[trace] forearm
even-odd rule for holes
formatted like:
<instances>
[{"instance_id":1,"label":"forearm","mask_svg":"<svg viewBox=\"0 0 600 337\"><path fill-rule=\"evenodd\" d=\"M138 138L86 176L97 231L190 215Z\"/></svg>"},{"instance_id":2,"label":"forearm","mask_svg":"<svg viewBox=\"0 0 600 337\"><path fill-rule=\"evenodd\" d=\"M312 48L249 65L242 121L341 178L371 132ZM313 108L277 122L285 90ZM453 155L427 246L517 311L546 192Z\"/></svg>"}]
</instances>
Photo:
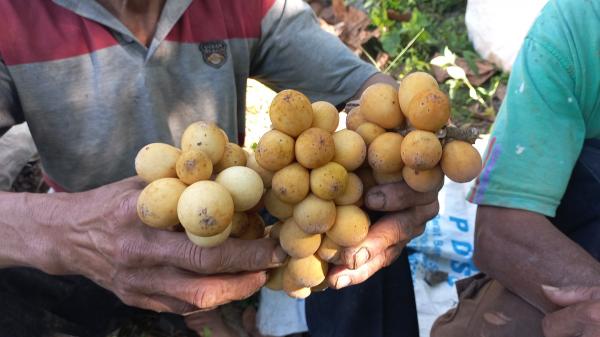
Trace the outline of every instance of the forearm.
<instances>
[{"instance_id":1,"label":"forearm","mask_svg":"<svg viewBox=\"0 0 600 337\"><path fill-rule=\"evenodd\" d=\"M600 264L584 250L554 227L550 221L540 214L519 210L480 206L477 215L477 225L475 251L475 262L480 269L529 302L545 312L557 308L544 297L541 288L542 284L554 286L585 285L597 285L600 278Z\"/></svg>"},{"instance_id":2,"label":"forearm","mask_svg":"<svg viewBox=\"0 0 600 337\"><path fill-rule=\"evenodd\" d=\"M66 247L60 247L51 239L61 232L57 225L52 225L51 219L57 215L57 204L48 202L48 196L39 194L0 192L0 249L0 268L22 266L37 268L46 271L52 272L56 267L60 250Z\"/></svg>"}]
</instances>

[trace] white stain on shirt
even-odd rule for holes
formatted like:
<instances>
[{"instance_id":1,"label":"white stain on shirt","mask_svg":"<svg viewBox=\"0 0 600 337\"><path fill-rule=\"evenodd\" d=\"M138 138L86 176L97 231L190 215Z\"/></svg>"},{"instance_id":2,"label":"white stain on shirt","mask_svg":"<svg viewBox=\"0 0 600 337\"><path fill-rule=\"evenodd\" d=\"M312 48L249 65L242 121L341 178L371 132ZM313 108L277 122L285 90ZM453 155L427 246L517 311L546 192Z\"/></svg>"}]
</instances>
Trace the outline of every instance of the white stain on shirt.
<instances>
[{"instance_id":1,"label":"white stain on shirt","mask_svg":"<svg viewBox=\"0 0 600 337\"><path fill-rule=\"evenodd\" d=\"M525 147L520 145L516 145L516 149L515 152L517 155L521 155L525 150Z\"/></svg>"},{"instance_id":2,"label":"white stain on shirt","mask_svg":"<svg viewBox=\"0 0 600 337\"><path fill-rule=\"evenodd\" d=\"M519 93L523 93L525 88L525 83L523 82L521 82L519 89Z\"/></svg>"},{"instance_id":3,"label":"white stain on shirt","mask_svg":"<svg viewBox=\"0 0 600 337\"><path fill-rule=\"evenodd\" d=\"M568 97L567 101L569 102L567 103L572 103L573 102L573 98L572 97Z\"/></svg>"}]
</instances>

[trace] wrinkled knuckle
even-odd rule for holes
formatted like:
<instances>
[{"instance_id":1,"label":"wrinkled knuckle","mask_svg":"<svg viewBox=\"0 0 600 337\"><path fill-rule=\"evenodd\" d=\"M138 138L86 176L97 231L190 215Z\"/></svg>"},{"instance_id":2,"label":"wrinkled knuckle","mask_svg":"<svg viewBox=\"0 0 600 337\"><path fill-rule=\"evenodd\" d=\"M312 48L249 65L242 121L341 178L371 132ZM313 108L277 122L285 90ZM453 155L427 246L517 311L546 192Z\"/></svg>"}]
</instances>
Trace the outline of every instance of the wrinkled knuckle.
<instances>
[{"instance_id":1,"label":"wrinkled knuckle","mask_svg":"<svg viewBox=\"0 0 600 337\"><path fill-rule=\"evenodd\" d=\"M216 303L216 298L214 293L208 291L204 288L197 288L194 295L193 299L194 303L198 308L202 309L206 309L211 307L215 305Z\"/></svg>"},{"instance_id":2,"label":"wrinkled knuckle","mask_svg":"<svg viewBox=\"0 0 600 337\"><path fill-rule=\"evenodd\" d=\"M180 250L184 251L183 252L183 256L188 260L189 265L197 271L201 272L205 270L206 266L204 261L205 257L204 254L204 250L200 247L190 242L186 241L181 246Z\"/></svg>"},{"instance_id":3,"label":"wrinkled knuckle","mask_svg":"<svg viewBox=\"0 0 600 337\"><path fill-rule=\"evenodd\" d=\"M407 223L405 217L399 214L394 216L394 225L392 229L391 237L388 238L390 244L396 243L405 240L410 237L412 232L411 225Z\"/></svg>"},{"instance_id":4,"label":"wrinkled knuckle","mask_svg":"<svg viewBox=\"0 0 600 337\"><path fill-rule=\"evenodd\" d=\"M136 263L138 249L138 245L136 241L129 238L121 238L117 240L112 252L113 259L116 264L122 266L128 266L132 265Z\"/></svg>"}]
</instances>

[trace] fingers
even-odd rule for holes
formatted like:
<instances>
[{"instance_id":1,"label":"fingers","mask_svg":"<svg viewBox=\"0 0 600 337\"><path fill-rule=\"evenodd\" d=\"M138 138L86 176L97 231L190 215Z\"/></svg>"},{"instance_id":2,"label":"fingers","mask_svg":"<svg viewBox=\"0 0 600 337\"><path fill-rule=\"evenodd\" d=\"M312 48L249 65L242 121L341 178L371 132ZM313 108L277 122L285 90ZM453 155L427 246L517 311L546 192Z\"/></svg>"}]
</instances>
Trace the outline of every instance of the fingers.
<instances>
[{"instance_id":1,"label":"fingers","mask_svg":"<svg viewBox=\"0 0 600 337\"><path fill-rule=\"evenodd\" d=\"M373 210L391 212L404 210L411 207L429 204L437 200L438 191L422 193L412 190L406 183L402 182L400 183L388 184L376 186L370 189L366 197L366 206Z\"/></svg>"},{"instance_id":2,"label":"fingers","mask_svg":"<svg viewBox=\"0 0 600 337\"><path fill-rule=\"evenodd\" d=\"M128 305L158 312L169 312L179 314L183 314L197 310L198 308L190 304L168 296L141 294L136 294L127 296L121 299Z\"/></svg>"},{"instance_id":3,"label":"fingers","mask_svg":"<svg viewBox=\"0 0 600 337\"><path fill-rule=\"evenodd\" d=\"M546 315L542 322L542 327L545 337L567 337L580 336L583 331L583 325L577 320L576 309L575 305L566 308L550 314Z\"/></svg>"},{"instance_id":4,"label":"fingers","mask_svg":"<svg viewBox=\"0 0 600 337\"><path fill-rule=\"evenodd\" d=\"M229 239L216 247L206 248L199 247L191 242L184 233L161 231L149 229L152 233L145 241L145 248L140 249L133 253L138 260L146 265L169 265L202 274L229 273L244 271L258 271L280 266L285 262L287 255L274 239L249 240Z\"/></svg>"},{"instance_id":5,"label":"fingers","mask_svg":"<svg viewBox=\"0 0 600 337\"><path fill-rule=\"evenodd\" d=\"M542 288L545 295L550 301L562 307L573 305L582 302L593 300L600 300L600 287L596 287L574 286L558 288L544 285L543 284Z\"/></svg>"},{"instance_id":6,"label":"fingers","mask_svg":"<svg viewBox=\"0 0 600 337\"><path fill-rule=\"evenodd\" d=\"M398 245L402 247L412 239L417 236L421 235L424 231L426 222L438 214L439 206L437 199L432 203L427 205L414 207L402 212L391 214L384 217L372 225L366 238L359 246L343 249L340 254L340 261L333 261L348 268L355 269L359 268L373 258L383 253L390 247Z\"/></svg>"},{"instance_id":7,"label":"fingers","mask_svg":"<svg viewBox=\"0 0 600 337\"><path fill-rule=\"evenodd\" d=\"M329 272L327 279L332 288L339 289L364 282L379 270L390 265L394 261L398 258L402 250L401 246L394 246L388 248L381 254L376 255L366 263L357 269L347 269L342 266L334 266Z\"/></svg>"},{"instance_id":8,"label":"fingers","mask_svg":"<svg viewBox=\"0 0 600 337\"><path fill-rule=\"evenodd\" d=\"M170 297L200 309L212 308L236 300L245 299L257 291L263 286L267 279L266 272L253 272L231 275L200 276L173 268L162 267L143 270L139 270L129 277L129 284L136 292L148 294L153 297L159 296ZM188 310L193 308L188 306L182 308Z\"/></svg>"}]
</instances>

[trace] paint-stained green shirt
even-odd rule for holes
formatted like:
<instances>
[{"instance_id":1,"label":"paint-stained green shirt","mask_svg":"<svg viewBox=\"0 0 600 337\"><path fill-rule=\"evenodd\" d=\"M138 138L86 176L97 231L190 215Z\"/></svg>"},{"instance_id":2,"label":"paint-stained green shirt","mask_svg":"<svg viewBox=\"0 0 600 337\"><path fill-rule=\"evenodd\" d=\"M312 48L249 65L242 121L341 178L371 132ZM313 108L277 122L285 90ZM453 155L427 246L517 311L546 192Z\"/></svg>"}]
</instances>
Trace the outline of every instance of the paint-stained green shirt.
<instances>
[{"instance_id":1,"label":"paint-stained green shirt","mask_svg":"<svg viewBox=\"0 0 600 337\"><path fill-rule=\"evenodd\" d=\"M549 216L553 216L566 189L573 168L580 154L584 140L590 138L600 138L600 0L551 0L541 12L527 36L512 71L507 90L507 95L497 118L484 159L484 168L471 193L470 200L478 204L529 210Z\"/></svg>"}]
</instances>

